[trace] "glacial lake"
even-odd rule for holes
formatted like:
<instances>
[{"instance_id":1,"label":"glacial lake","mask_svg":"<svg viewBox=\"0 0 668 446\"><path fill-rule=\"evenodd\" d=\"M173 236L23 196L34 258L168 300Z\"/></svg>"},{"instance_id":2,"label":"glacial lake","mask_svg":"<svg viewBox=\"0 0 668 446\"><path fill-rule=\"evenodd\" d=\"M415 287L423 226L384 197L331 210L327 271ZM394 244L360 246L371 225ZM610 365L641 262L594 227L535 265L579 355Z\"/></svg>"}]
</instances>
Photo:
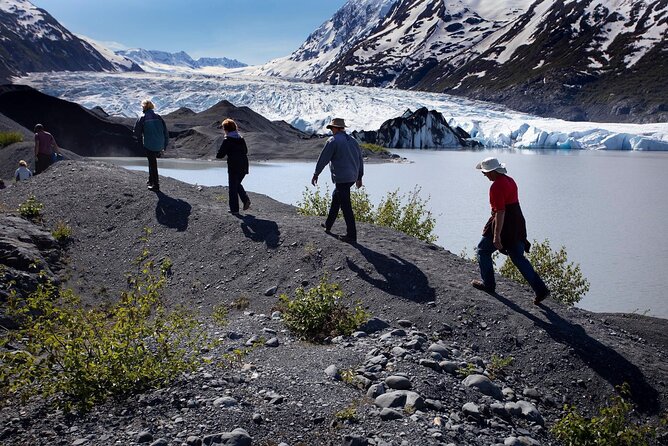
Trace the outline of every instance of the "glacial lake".
<instances>
[{"instance_id":1,"label":"glacial lake","mask_svg":"<svg viewBox=\"0 0 668 446\"><path fill-rule=\"evenodd\" d=\"M520 200L527 222L529 240L549 239L553 250L565 245L570 261L579 264L591 287L578 306L596 312L635 312L668 319L668 294L663 274L668 274L668 238L667 234L668 206L665 178L668 167L668 153L661 152L500 150L477 151L393 150L411 163L366 163L363 183L374 204L388 192L398 189L404 194L420 186L422 198L430 197L428 206L436 217L437 244L458 255L465 249L471 255L480 238L481 230L489 215L488 192L490 183L475 167L477 161L494 155L507 164L508 172L518 183ZM254 163L244 183L247 190L267 195L281 202L296 204L309 184L316 160L309 162L272 162ZM160 175L172 177L185 182L207 186L227 185L226 162L161 159L159 163ZM131 170L147 170L145 158L104 158ZM320 176L320 189L331 183L327 171Z\"/></svg>"}]
</instances>

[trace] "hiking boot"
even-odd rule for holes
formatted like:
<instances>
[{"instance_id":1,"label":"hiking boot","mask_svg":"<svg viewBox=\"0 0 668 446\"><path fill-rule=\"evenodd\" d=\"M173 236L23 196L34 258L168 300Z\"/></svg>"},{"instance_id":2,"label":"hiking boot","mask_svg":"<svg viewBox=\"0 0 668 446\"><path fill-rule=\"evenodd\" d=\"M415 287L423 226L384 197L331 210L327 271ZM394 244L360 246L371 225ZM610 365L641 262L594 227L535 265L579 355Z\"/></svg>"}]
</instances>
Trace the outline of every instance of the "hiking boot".
<instances>
[{"instance_id":1,"label":"hiking boot","mask_svg":"<svg viewBox=\"0 0 668 446\"><path fill-rule=\"evenodd\" d=\"M148 190L150 190L156 192L160 191L159 190L159 186L157 185L150 184L147 186Z\"/></svg>"},{"instance_id":2,"label":"hiking boot","mask_svg":"<svg viewBox=\"0 0 668 446\"><path fill-rule=\"evenodd\" d=\"M475 288L484 291L491 294L495 294L495 288L493 287L487 287L482 281L478 280L473 280L469 283Z\"/></svg>"},{"instance_id":3,"label":"hiking boot","mask_svg":"<svg viewBox=\"0 0 668 446\"><path fill-rule=\"evenodd\" d=\"M251 202L249 198L248 200L243 202L243 210L245 211L249 209L251 205Z\"/></svg>"},{"instance_id":4,"label":"hiking boot","mask_svg":"<svg viewBox=\"0 0 668 446\"><path fill-rule=\"evenodd\" d=\"M538 305L543 301L549 297L551 293L549 292L551 291L547 290L545 292L540 294L536 294L534 301L533 300L534 305Z\"/></svg>"},{"instance_id":5,"label":"hiking boot","mask_svg":"<svg viewBox=\"0 0 668 446\"><path fill-rule=\"evenodd\" d=\"M327 228L326 224L325 223L321 223L320 226L325 229L325 233L330 234L331 228Z\"/></svg>"}]
</instances>

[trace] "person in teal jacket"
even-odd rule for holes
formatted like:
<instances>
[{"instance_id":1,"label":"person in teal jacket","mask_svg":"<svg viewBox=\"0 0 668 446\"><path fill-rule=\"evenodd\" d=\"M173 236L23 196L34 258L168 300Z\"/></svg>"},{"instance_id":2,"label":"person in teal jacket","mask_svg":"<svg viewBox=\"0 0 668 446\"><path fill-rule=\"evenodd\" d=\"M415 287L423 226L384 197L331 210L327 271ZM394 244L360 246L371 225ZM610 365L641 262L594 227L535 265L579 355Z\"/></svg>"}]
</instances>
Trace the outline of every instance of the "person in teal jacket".
<instances>
[{"instance_id":1,"label":"person in teal jacket","mask_svg":"<svg viewBox=\"0 0 668 446\"><path fill-rule=\"evenodd\" d=\"M156 192L159 191L159 180L157 164L157 159L166 148L169 140L169 136L165 122L159 115L154 112L155 105L149 100L143 100L141 103L143 116L138 119L134 127L134 135L138 142L145 151L146 156L148 160L149 176L147 183L148 189Z\"/></svg>"}]
</instances>

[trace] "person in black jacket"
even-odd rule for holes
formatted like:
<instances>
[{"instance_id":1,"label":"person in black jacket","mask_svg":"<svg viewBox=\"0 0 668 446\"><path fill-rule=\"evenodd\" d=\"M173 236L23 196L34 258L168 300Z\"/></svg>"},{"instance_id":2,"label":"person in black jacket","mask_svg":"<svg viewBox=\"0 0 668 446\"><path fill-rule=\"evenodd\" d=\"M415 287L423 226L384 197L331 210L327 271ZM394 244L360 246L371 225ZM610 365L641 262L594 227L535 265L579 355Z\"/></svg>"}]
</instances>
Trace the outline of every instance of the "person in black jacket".
<instances>
[{"instance_id":1,"label":"person in black jacket","mask_svg":"<svg viewBox=\"0 0 668 446\"><path fill-rule=\"evenodd\" d=\"M222 122L223 129L225 133L225 137L217 153L216 158L221 159L227 155L229 200L230 214L239 215L239 198L241 198L243 205L243 210L249 210L251 202L244 188L241 184L244 178L249 172L249 164L247 155L248 151L245 141L238 132L236 122L228 118Z\"/></svg>"}]
</instances>

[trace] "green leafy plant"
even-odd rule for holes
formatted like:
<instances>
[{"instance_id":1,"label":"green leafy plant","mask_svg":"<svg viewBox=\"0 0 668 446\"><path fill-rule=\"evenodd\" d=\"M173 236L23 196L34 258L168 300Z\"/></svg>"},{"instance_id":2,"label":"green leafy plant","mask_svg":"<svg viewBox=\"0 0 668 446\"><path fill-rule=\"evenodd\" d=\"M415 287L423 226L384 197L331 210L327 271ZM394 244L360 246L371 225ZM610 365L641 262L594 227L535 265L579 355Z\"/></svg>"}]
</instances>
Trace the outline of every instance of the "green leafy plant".
<instances>
[{"instance_id":1,"label":"green leafy plant","mask_svg":"<svg viewBox=\"0 0 668 446\"><path fill-rule=\"evenodd\" d=\"M424 200L419 197L421 189L416 186L413 191L405 195L400 194L398 189L387 194L375 208L364 188L351 191L351 201L356 220L360 222L364 222L389 227L424 241L433 242L438 238L434 232L436 220L427 208L428 199ZM302 200L297 203L298 212L303 215L316 216L327 216L331 202L331 197L327 187L324 194L318 188L314 191L306 188L302 196Z\"/></svg>"},{"instance_id":2,"label":"green leafy plant","mask_svg":"<svg viewBox=\"0 0 668 446\"><path fill-rule=\"evenodd\" d=\"M149 258L148 250L144 249L136 261L137 271L127 276L128 290L122 293L118 302L102 308L86 309L72 290L58 288L47 281L26 299L21 299L15 294L10 296L6 311L20 322L21 328L10 332L2 341L3 347L10 343L18 347L15 351L0 349L0 392L8 403L12 397L28 398L34 395L47 398L66 411L86 411L96 404L110 397L119 397L167 384L184 372L194 370L199 363L198 354L200 347L208 342L195 318L184 310L167 311L159 297L165 281L164 275L155 273L154 263Z\"/></svg>"},{"instance_id":3,"label":"green leafy plant","mask_svg":"<svg viewBox=\"0 0 668 446\"><path fill-rule=\"evenodd\" d=\"M220 326L223 327L227 325L228 321L228 316L229 312L226 306L220 305L216 305L213 309L212 316L213 320Z\"/></svg>"},{"instance_id":4,"label":"green leafy plant","mask_svg":"<svg viewBox=\"0 0 668 446\"><path fill-rule=\"evenodd\" d=\"M318 285L308 290L300 287L295 290L295 298L291 299L285 294L279 295L279 307L283 314L283 320L288 329L302 338L314 342L320 342L329 336L346 335L350 334L369 318L369 315L358 302L352 309L347 308L342 302L344 294L339 285L335 283L329 283L324 276Z\"/></svg>"},{"instance_id":5,"label":"green leafy plant","mask_svg":"<svg viewBox=\"0 0 668 446\"><path fill-rule=\"evenodd\" d=\"M358 415L357 413L357 409L354 404L347 407L336 412L334 416L338 420L344 422L355 423L359 421Z\"/></svg>"},{"instance_id":6,"label":"green leafy plant","mask_svg":"<svg viewBox=\"0 0 668 446\"><path fill-rule=\"evenodd\" d=\"M168 276L172 274L173 262L169 257L166 257L161 261L160 266L160 271L164 276Z\"/></svg>"},{"instance_id":7,"label":"green leafy plant","mask_svg":"<svg viewBox=\"0 0 668 446\"><path fill-rule=\"evenodd\" d=\"M24 218L28 219L32 221L38 221L41 217L41 210L43 209L44 205L38 201L34 195L30 195L27 200L19 205L18 210L19 214Z\"/></svg>"},{"instance_id":8,"label":"green leafy plant","mask_svg":"<svg viewBox=\"0 0 668 446\"><path fill-rule=\"evenodd\" d=\"M462 378L464 378L470 375L479 373L478 369L476 365L472 363L467 363L466 366L458 368L457 371L457 375Z\"/></svg>"},{"instance_id":9,"label":"green leafy plant","mask_svg":"<svg viewBox=\"0 0 668 446\"><path fill-rule=\"evenodd\" d=\"M23 135L19 132L0 132L0 147L4 147L13 143L19 142L23 141Z\"/></svg>"},{"instance_id":10,"label":"green leafy plant","mask_svg":"<svg viewBox=\"0 0 668 446\"><path fill-rule=\"evenodd\" d=\"M514 360L513 356L504 358L495 354L493 354L489 363L486 368L486 370L490 379L496 379L498 376L505 375L505 369L511 365Z\"/></svg>"},{"instance_id":11,"label":"green leafy plant","mask_svg":"<svg viewBox=\"0 0 668 446\"><path fill-rule=\"evenodd\" d=\"M657 427L649 424L640 424L633 422L631 417L634 411L633 405L627 399L629 395L629 387L626 383L619 388L620 394L612 396L608 405L599 409L598 415L588 418L580 414L574 406L565 405L564 410L566 415L555 423L551 430L553 434L567 446L648 446L650 439L656 437Z\"/></svg>"},{"instance_id":12,"label":"green leafy plant","mask_svg":"<svg viewBox=\"0 0 668 446\"><path fill-rule=\"evenodd\" d=\"M587 279L582 274L579 264L569 263L566 250L563 246L557 251L551 250L549 239L542 242L534 240L530 251L527 256L536 271L545 282L551 292L551 297L568 305L573 305L580 301L589 290L590 285ZM525 280L509 258L507 258L499 270L502 275L518 282L526 284Z\"/></svg>"},{"instance_id":13,"label":"green leafy plant","mask_svg":"<svg viewBox=\"0 0 668 446\"><path fill-rule=\"evenodd\" d=\"M55 227L52 231L52 234L55 239L61 243L65 243L71 239L73 232L72 228L63 221L58 221Z\"/></svg>"}]
</instances>

